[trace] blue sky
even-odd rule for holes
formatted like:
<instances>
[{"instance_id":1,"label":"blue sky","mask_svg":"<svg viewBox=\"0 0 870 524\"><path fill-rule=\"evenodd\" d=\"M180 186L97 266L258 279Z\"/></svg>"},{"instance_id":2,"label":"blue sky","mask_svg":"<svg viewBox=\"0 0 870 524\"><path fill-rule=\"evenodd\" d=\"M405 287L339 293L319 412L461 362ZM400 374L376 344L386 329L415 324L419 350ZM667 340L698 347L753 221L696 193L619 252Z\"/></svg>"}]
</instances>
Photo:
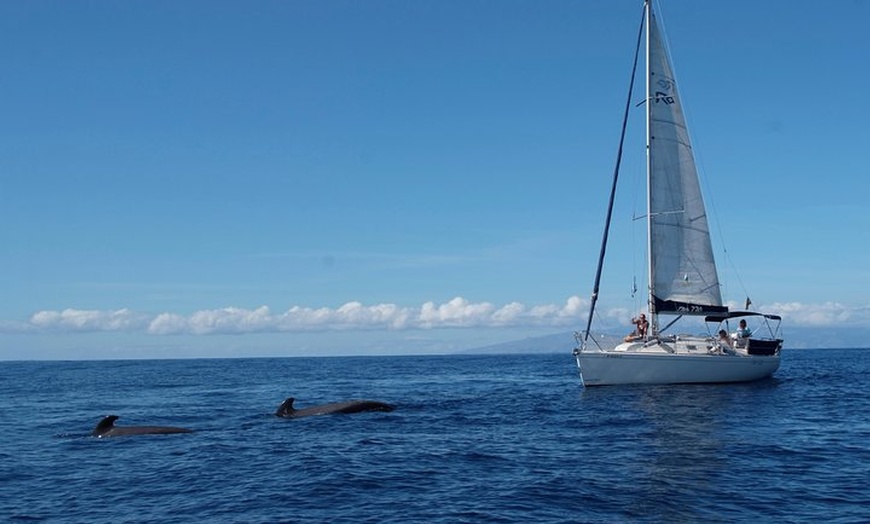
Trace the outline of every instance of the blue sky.
<instances>
[{"instance_id":1,"label":"blue sky","mask_svg":"<svg viewBox=\"0 0 870 524\"><path fill-rule=\"evenodd\" d=\"M3 51L0 133L0 359L274 355L448 351L579 328L585 323L641 1L312 1L3 2L0 6L0 47ZM869 134L867 0L698 2L669 0L660 5L703 178L726 299L740 305L748 292L757 308L783 314L786 326L870 327L870 249L866 244ZM605 322L625 323L644 300L630 295L632 276L645 283L643 232L630 216L643 213L643 148L636 140L628 146L601 302ZM631 140L642 137L641 127L632 127Z\"/></svg>"}]
</instances>

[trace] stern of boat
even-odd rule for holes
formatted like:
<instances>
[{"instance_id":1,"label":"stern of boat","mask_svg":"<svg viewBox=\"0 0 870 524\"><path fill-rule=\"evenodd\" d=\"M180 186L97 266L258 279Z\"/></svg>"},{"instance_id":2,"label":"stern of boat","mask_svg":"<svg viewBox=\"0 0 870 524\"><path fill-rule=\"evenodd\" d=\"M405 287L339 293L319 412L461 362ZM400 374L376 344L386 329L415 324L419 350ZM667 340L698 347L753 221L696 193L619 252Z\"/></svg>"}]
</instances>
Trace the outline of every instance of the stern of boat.
<instances>
[{"instance_id":1,"label":"stern of boat","mask_svg":"<svg viewBox=\"0 0 870 524\"><path fill-rule=\"evenodd\" d=\"M750 338L747 341L746 351L748 355L763 356L769 356L778 355L783 345L783 339L776 339L768 340L754 339Z\"/></svg>"}]
</instances>

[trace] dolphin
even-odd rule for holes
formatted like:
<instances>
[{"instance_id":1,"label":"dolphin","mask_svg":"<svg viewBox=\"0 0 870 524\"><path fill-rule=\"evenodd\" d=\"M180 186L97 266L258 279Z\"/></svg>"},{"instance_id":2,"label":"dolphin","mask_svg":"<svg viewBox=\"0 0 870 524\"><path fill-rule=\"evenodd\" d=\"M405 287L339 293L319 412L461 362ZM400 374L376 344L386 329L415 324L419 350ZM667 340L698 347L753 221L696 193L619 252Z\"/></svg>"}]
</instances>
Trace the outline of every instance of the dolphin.
<instances>
[{"instance_id":1,"label":"dolphin","mask_svg":"<svg viewBox=\"0 0 870 524\"><path fill-rule=\"evenodd\" d=\"M283 402L275 413L277 417L293 418L340 413L345 414L369 411L380 411L389 412L395 409L392 405L381 402L369 400L353 400L349 401L332 403L299 409L295 409L293 406L295 399L292 396Z\"/></svg>"},{"instance_id":2,"label":"dolphin","mask_svg":"<svg viewBox=\"0 0 870 524\"><path fill-rule=\"evenodd\" d=\"M193 430L177 427L151 426L140 426L118 427L114 426L114 422L119 418L117 415L110 415L105 417L100 421L92 432L92 436L100 438L131 435L154 434L189 433Z\"/></svg>"}]
</instances>

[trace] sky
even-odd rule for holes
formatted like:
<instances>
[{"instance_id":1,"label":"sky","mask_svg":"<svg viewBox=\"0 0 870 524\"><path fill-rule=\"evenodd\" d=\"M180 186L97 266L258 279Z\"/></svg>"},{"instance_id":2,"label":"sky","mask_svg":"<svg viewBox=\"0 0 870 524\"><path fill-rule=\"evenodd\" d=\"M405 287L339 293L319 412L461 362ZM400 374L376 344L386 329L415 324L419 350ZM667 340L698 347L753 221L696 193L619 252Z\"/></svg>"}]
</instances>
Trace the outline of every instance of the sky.
<instances>
[{"instance_id":1,"label":"sky","mask_svg":"<svg viewBox=\"0 0 870 524\"><path fill-rule=\"evenodd\" d=\"M107 1L71 1L0 2L0 297L0 359L221 357L448 352L585 327L642 2L626 0L473 0ZM870 79L867 0L788 0L709 2L666 0L659 4L705 190L725 299L734 307L751 295L754 308L784 316L783 328L870 328L870 246L861 233L868 231ZM643 213L643 108L634 108L598 309L603 326L621 326L643 308L645 276Z\"/></svg>"}]
</instances>

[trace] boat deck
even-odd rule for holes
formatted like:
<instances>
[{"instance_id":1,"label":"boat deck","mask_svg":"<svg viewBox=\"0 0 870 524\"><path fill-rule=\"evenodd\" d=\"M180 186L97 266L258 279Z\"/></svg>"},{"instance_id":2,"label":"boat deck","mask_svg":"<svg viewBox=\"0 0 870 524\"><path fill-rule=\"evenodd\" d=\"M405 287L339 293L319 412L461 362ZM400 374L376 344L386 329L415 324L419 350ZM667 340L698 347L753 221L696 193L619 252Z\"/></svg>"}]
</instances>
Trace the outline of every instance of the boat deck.
<instances>
[{"instance_id":1,"label":"boat deck","mask_svg":"<svg viewBox=\"0 0 870 524\"><path fill-rule=\"evenodd\" d=\"M711 337L687 336L672 337L624 342L609 351L626 353L665 354L692 354L739 355L750 356L745 347L734 347L728 346Z\"/></svg>"}]
</instances>

